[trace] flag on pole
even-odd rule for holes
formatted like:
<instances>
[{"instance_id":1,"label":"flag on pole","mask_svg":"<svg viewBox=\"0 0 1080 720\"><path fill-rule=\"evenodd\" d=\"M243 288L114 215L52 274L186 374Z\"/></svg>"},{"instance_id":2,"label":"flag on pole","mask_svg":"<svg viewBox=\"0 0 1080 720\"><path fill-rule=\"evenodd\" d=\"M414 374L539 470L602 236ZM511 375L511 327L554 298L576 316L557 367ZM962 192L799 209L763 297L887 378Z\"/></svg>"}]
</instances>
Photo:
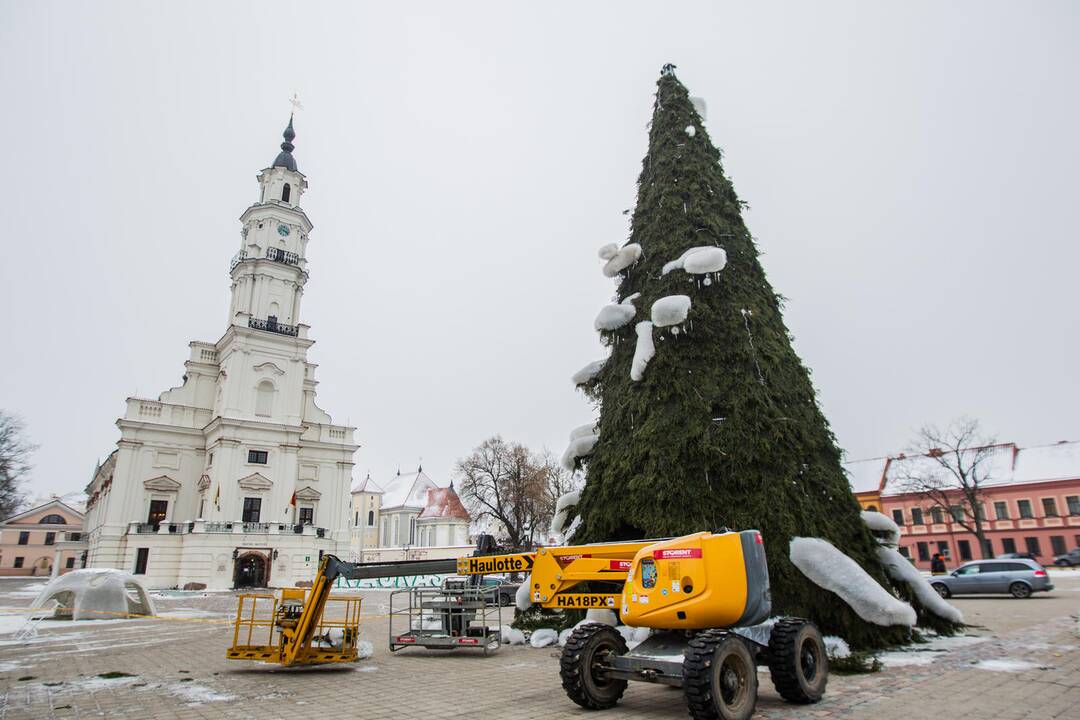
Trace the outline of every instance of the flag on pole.
<instances>
[{"instance_id":1,"label":"flag on pole","mask_svg":"<svg viewBox=\"0 0 1080 720\"><path fill-rule=\"evenodd\" d=\"M288 504L284 514L288 514L290 507L295 509L297 504L297 495L295 489Z\"/></svg>"},{"instance_id":2,"label":"flag on pole","mask_svg":"<svg viewBox=\"0 0 1080 720\"><path fill-rule=\"evenodd\" d=\"M214 502L216 509L220 511L220 481L217 486L214 498Z\"/></svg>"}]
</instances>

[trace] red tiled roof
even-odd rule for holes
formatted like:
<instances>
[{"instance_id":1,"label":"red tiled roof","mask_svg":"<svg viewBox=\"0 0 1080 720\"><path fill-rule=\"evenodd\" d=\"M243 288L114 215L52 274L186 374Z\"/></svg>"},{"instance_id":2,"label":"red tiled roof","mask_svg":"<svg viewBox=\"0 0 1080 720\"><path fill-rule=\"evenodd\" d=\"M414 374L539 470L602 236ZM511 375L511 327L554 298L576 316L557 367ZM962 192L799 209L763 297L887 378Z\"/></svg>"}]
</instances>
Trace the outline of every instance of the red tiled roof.
<instances>
[{"instance_id":1,"label":"red tiled roof","mask_svg":"<svg viewBox=\"0 0 1080 720\"><path fill-rule=\"evenodd\" d=\"M419 513L418 518L432 518L441 517L456 518L470 520L470 515L461 502L459 497L452 487L446 488L427 488L427 499L424 509Z\"/></svg>"}]
</instances>

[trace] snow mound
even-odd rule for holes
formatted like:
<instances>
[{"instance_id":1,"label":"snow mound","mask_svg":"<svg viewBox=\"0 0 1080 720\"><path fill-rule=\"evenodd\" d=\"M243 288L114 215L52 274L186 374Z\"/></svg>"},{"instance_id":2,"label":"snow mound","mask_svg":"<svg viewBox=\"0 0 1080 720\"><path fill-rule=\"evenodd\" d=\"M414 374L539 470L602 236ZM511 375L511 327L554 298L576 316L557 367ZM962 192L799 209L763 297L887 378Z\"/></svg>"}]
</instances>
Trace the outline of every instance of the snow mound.
<instances>
[{"instance_id":1,"label":"snow mound","mask_svg":"<svg viewBox=\"0 0 1080 720\"><path fill-rule=\"evenodd\" d=\"M532 605L530 590L532 583L531 584L531 574L526 577L525 581L518 588L515 595L515 605L518 610L524 611L529 609Z\"/></svg>"},{"instance_id":2,"label":"snow mound","mask_svg":"<svg viewBox=\"0 0 1080 720\"><path fill-rule=\"evenodd\" d=\"M693 247L684 252L678 259L666 263L662 268L662 276L674 270L681 269L693 274L703 274L717 272L726 266L726 252L720 248L712 245Z\"/></svg>"},{"instance_id":3,"label":"snow mound","mask_svg":"<svg viewBox=\"0 0 1080 720\"><path fill-rule=\"evenodd\" d=\"M653 325L657 327L666 327L683 323L686 319L691 306L691 299L685 295L674 295L661 298L654 302L651 309L651 317Z\"/></svg>"},{"instance_id":4,"label":"snow mound","mask_svg":"<svg viewBox=\"0 0 1080 720\"><path fill-rule=\"evenodd\" d=\"M553 535L561 535L571 508L577 505L580 499L580 491L571 491L560 496L557 500L552 520L550 526L550 533Z\"/></svg>"},{"instance_id":5,"label":"snow mound","mask_svg":"<svg viewBox=\"0 0 1080 720\"><path fill-rule=\"evenodd\" d=\"M958 609L940 597L927 580L909 561L893 548L880 545L877 550L879 559L884 566L888 575L894 580L906 583L918 599L919 603L930 612L944 619L957 624L963 623L963 615Z\"/></svg>"},{"instance_id":6,"label":"snow mound","mask_svg":"<svg viewBox=\"0 0 1080 720\"><path fill-rule=\"evenodd\" d=\"M726 252L718 247L707 247L686 257L683 264L683 269L690 274L705 274L718 272L726 266L727 259Z\"/></svg>"},{"instance_id":7,"label":"snow mound","mask_svg":"<svg viewBox=\"0 0 1080 720\"><path fill-rule=\"evenodd\" d=\"M685 128L685 133L690 137L694 137L696 134L696 128L692 125L690 125Z\"/></svg>"},{"instance_id":8,"label":"snow mound","mask_svg":"<svg viewBox=\"0 0 1080 720\"><path fill-rule=\"evenodd\" d=\"M31 605L36 608L46 607L50 601L56 601L58 605L55 611L56 616L70 616L74 620L116 619L131 616L151 616L156 614L153 602L140 581L130 574L119 570L103 568L73 570L52 580L42 589Z\"/></svg>"},{"instance_id":9,"label":"snow mound","mask_svg":"<svg viewBox=\"0 0 1080 720\"><path fill-rule=\"evenodd\" d=\"M635 327L637 341L631 367L630 376L633 381L640 381L649 362L655 354L655 347L652 335L653 323L648 321L641 321Z\"/></svg>"},{"instance_id":10,"label":"snow mound","mask_svg":"<svg viewBox=\"0 0 1080 720\"><path fill-rule=\"evenodd\" d=\"M634 631L635 629L628 626L623 625L615 628L620 634L627 643L628 645L633 641Z\"/></svg>"},{"instance_id":11,"label":"snow mound","mask_svg":"<svg viewBox=\"0 0 1080 720\"><path fill-rule=\"evenodd\" d=\"M614 627L618 625L617 617L613 611L609 609L591 609L586 611L585 623L596 623L608 625Z\"/></svg>"},{"instance_id":12,"label":"snow mound","mask_svg":"<svg viewBox=\"0 0 1080 720\"><path fill-rule=\"evenodd\" d=\"M574 385L579 386L586 384L594 379L599 373L603 367L605 360L598 360L590 363L575 373L571 378Z\"/></svg>"},{"instance_id":13,"label":"snow mound","mask_svg":"<svg viewBox=\"0 0 1080 720\"><path fill-rule=\"evenodd\" d=\"M501 626L501 639L502 643L512 645L521 645L525 644L525 638L523 632L509 626Z\"/></svg>"},{"instance_id":14,"label":"snow mound","mask_svg":"<svg viewBox=\"0 0 1080 720\"><path fill-rule=\"evenodd\" d=\"M540 628L532 632L529 643L532 648L541 648L558 643L558 631L548 628Z\"/></svg>"},{"instance_id":15,"label":"snow mound","mask_svg":"<svg viewBox=\"0 0 1080 720\"><path fill-rule=\"evenodd\" d=\"M641 246L636 243L631 243L618 250L614 256L609 259L603 268L603 273L606 277L613 278L621 272L632 265L637 262L641 255Z\"/></svg>"},{"instance_id":16,"label":"snow mound","mask_svg":"<svg viewBox=\"0 0 1080 720\"><path fill-rule=\"evenodd\" d=\"M632 304L635 300L641 296L641 292L635 292L622 300L619 304Z\"/></svg>"},{"instance_id":17,"label":"snow mound","mask_svg":"<svg viewBox=\"0 0 1080 720\"><path fill-rule=\"evenodd\" d=\"M871 531L885 535L884 541L891 545L895 545L899 542L900 536L900 530L896 523L890 518L879 512L873 511L861 511L861 517L863 521Z\"/></svg>"},{"instance_id":18,"label":"snow mound","mask_svg":"<svg viewBox=\"0 0 1080 720\"><path fill-rule=\"evenodd\" d=\"M913 608L890 594L883 588L853 560L828 542L818 538L795 537L791 540L789 553L792 563L815 584L838 595L864 620L882 626L902 625L911 627L916 624L917 617Z\"/></svg>"},{"instance_id":19,"label":"snow mound","mask_svg":"<svg viewBox=\"0 0 1080 720\"><path fill-rule=\"evenodd\" d=\"M572 473L575 468L578 459L588 456L592 451L599 439L599 435L593 434L572 439L569 445L561 458L560 463L563 468Z\"/></svg>"},{"instance_id":20,"label":"snow mound","mask_svg":"<svg viewBox=\"0 0 1080 720\"><path fill-rule=\"evenodd\" d=\"M588 424L582 425L572 430L569 436L569 440L572 441L584 437L592 435L598 435L599 431L596 422Z\"/></svg>"},{"instance_id":21,"label":"snow mound","mask_svg":"<svg viewBox=\"0 0 1080 720\"><path fill-rule=\"evenodd\" d=\"M618 253L619 249L618 245L614 243L609 243L601 247L598 252L599 258L606 261L614 257Z\"/></svg>"},{"instance_id":22,"label":"snow mound","mask_svg":"<svg viewBox=\"0 0 1080 720\"><path fill-rule=\"evenodd\" d=\"M849 657L851 654L850 646L842 638L835 636L824 636L823 640L825 644L827 655L830 659L841 659Z\"/></svg>"},{"instance_id":23,"label":"snow mound","mask_svg":"<svg viewBox=\"0 0 1080 720\"><path fill-rule=\"evenodd\" d=\"M569 638L573 631L573 628L569 628L561 631L558 636L558 646L565 646Z\"/></svg>"},{"instance_id":24,"label":"snow mound","mask_svg":"<svg viewBox=\"0 0 1080 720\"><path fill-rule=\"evenodd\" d=\"M374 647L372 643L368 641L359 641L357 644L358 659L364 659L372 657L374 653Z\"/></svg>"},{"instance_id":25,"label":"snow mound","mask_svg":"<svg viewBox=\"0 0 1080 720\"><path fill-rule=\"evenodd\" d=\"M594 322L594 326L597 331L611 331L619 329L629 323L633 318L636 313L635 307L631 303L625 302L618 304L610 304L603 307L598 314Z\"/></svg>"}]
</instances>

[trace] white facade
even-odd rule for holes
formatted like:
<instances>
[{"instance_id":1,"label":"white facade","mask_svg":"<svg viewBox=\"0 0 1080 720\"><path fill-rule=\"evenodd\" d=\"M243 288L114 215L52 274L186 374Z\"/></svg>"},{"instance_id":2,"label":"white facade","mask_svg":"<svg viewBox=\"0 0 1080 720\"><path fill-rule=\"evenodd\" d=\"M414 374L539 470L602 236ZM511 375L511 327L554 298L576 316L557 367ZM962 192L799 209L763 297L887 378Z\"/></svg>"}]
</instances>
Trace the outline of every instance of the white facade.
<instances>
[{"instance_id":1,"label":"white facade","mask_svg":"<svg viewBox=\"0 0 1080 720\"><path fill-rule=\"evenodd\" d=\"M192 341L182 384L161 394L157 399L128 398L126 414L116 422L122 433L116 449L97 470L88 488L87 532L89 567L112 567L140 574L149 587L173 587L195 582L213 588L255 585L285 586L313 579L320 553L349 549L349 493L355 445L353 428L333 424L331 417L316 405L315 365L307 361L308 326L300 322L300 306L307 274L306 250L312 225L299 204L307 183L292 157L292 120L275 163L260 173L258 202L242 213L241 246L230 267L231 301L226 331L216 343Z\"/></svg>"},{"instance_id":2,"label":"white facade","mask_svg":"<svg viewBox=\"0 0 1080 720\"><path fill-rule=\"evenodd\" d=\"M354 484L352 491L352 504L350 557L357 560L375 560L383 555L372 555L380 550L406 548L457 548L470 545L468 513L461 505L450 483L439 484L423 472L421 467L416 473L398 474L386 483L377 484L369 478Z\"/></svg>"}]
</instances>

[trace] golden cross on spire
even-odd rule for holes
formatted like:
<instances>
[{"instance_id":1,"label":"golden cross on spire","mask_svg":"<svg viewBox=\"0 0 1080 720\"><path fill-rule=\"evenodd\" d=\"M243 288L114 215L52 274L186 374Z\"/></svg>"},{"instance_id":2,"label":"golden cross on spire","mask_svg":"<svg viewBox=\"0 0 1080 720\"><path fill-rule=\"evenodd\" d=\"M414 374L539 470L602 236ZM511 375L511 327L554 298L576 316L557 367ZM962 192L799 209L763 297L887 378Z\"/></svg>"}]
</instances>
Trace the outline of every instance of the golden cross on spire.
<instances>
[{"instance_id":1,"label":"golden cross on spire","mask_svg":"<svg viewBox=\"0 0 1080 720\"><path fill-rule=\"evenodd\" d=\"M298 94L294 93L293 97L289 101L293 108L290 114L294 114L296 111L304 109L298 98Z\"/></svg>"}]
</instances>

